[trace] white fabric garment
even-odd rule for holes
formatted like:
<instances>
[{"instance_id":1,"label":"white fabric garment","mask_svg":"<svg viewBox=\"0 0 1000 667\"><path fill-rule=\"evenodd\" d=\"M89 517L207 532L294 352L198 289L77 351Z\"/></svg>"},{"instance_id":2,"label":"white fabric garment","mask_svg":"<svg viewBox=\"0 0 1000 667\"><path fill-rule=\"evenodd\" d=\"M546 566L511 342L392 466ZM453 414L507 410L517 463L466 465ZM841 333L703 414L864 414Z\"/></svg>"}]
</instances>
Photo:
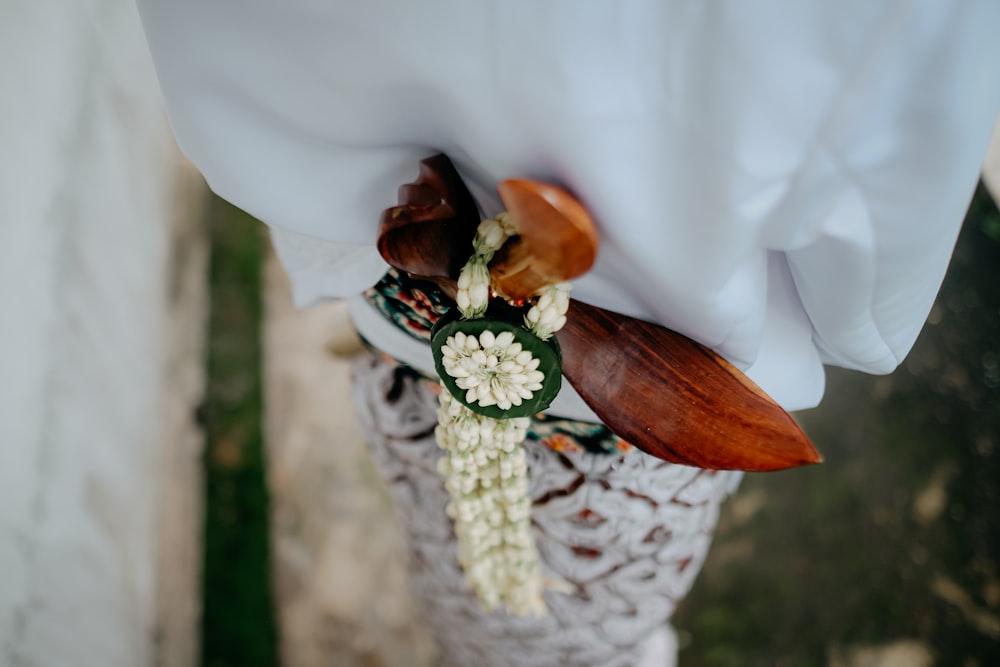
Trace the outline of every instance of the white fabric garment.
<instances>
[{"instance_id":1,"label":"white fabric garment","mask_svg":"<svg viewBox=\"0 0 1000 667\"><path fill-rule=\"evenodd\" d=\"M271 225L300 302L355 295L375 282L386 268L373 247L380 211L396 203L396 188L416 177L418 160L443 151L455 163L487 216L500 210L494 187L502 178L531 178L559 183L578 196L597 221L602 245L596 267L573 287L575 298L659 323L698 340L731 360L788 410L813 406L823 394L823 362L880 374L892 371L911 347L942 279L1000 104L1000 2L982 1L700 2L645 0L611 2L539 1L316 2L309 0L139 0L177 140L217 193ZM359 307L354 308L363 336L423 369L431 369L429 349L396 344L392 325ZM590 411L561 399L552 412L586 419Z\"/></svg>"}]
</instances>

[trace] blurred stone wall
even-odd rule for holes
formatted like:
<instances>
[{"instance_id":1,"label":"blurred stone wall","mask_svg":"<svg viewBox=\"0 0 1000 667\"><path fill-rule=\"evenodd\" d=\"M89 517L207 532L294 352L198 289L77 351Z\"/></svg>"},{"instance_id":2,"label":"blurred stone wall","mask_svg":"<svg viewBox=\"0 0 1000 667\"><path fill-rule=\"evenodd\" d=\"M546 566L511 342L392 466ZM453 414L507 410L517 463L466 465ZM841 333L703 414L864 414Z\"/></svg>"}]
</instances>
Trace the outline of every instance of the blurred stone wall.
<instances>
[{"instance_id":1,"label":"blurred stone wall","mask_svg":"<svg viewBox=\"0 0 1000 667\"><path fill-rule=\"evenodd\" d=\"M0 666L121 667L194 664L200 485L197 474L199 439L192 411L200 395L204 244L196 222L203 198L201 181L184 167L172 142L136 12L131 0L8 0L0 4Z\"/></svg>"}]
</instances>

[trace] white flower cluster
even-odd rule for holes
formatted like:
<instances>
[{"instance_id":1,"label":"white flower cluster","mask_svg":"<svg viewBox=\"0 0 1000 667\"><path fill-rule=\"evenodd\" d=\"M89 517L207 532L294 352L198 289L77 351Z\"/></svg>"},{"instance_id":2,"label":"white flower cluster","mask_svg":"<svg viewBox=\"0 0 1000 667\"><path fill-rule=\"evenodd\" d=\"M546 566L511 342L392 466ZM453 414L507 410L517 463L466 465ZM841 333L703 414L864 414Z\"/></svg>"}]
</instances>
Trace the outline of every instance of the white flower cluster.
<instances>
[{"instance_id":1,"label":"white flower cluster","mask_svg":"<svg viewBox=\"0 0 1000 667\"><path fill-rule=\"evenodd\" d=\"M496 251L500 249L509 237L516 235L516 230L507 213L502 213L495 218L482 220L473 241L473 255L460 274L457 285L456 302L463 316L467 318L481 317L485 313L489 299L490 281L488 265Z\"/></svg>"},{"instance_id":2,"label":"white flower cluster","mask_svg":"<svg viewBox=\"0 0 1000 667\"><path fill-rule=\"evenodd\" d=\"M496 336L488 329L477 336L460 332L448 337L441 351L444 368L448 375L456 379L456 385L466 391L466 402L486 406L496 405L504 410L521 405L522 401L531 399L536 391L541 390L544 374L538 368L541 362L519 344L511 331L505 331Z\"/></svg>"},{"instance_id":3,"label":"white flower cluster","mask_svg":"<svg viewBox=\"0 0 1000 667\"><path fill-rule=\"evenodd\" d=\"M502 247L508 238L517 235L517 230L508 213L504 212L493 218L482 220L477 230L477 234L473 241L473 250L475 254L494 253Z\"/></svg>"},{"instance_id":4,"label":"white flower cluster","mask_svg":"<svg viewBox=\"0 0 1000 667\"><path fill-rule=\"evenodd\" d=\"M504 605L511 614L542 616L546 610L542 594L543 585L539 557L531 531L527 468L522 442L530 422L528 418L497 420L475 414L444 390L440 397L439 422L436 432L438 445L448 453L439 460L439 470L446 478L446 485L451 497L446 513L454 519L459 546L459 561L484 608L488 610Z\"/></svg>"},{"instance_id":5,"label":"white flower cluster","mask_svg":"<svg viewBox=\"0 0 1000 667\"><path fill-rule=\"evenodd\" d=\"M456 302L463 316L467 318L475 318L480 317L485 313L488 303L490 287L490 275L486 261L471 261L462 269L457 284Z\"/></svg>"},{"instance_id":6,"label":"white flower cluster","mask_svg":"<svg viewBox=\"0 0 1000 667\"><path fill-rule=\"evenodd\" d=\"M495 419L473 412L442 387L436 434L439 446L448 453L438 464L451 498L446 512L454 519L459 545L459 561L485 609L492 609L503 604L511 613L543 615L546 610L542 594L541 564L531 531L531 502L528 493L527 467L522 443L530 423L530 418ZM465 402L485 407L495 405L504 411L521 404L542 388L545 373L539 369L540 361L517 341L510 330L496 334L488 330L475 335L460 332L448 337L441 351L443 369L465 393ZM489 263L498 249L517 232L506 213L480 223L473 245L473 254L459 276L456 301L463 317L470 320L484 315L490 298ZM541 290L525 317L526 328L544 341L565 325L569 302L569 283L560 283Z\"/></svg>"},{"instance_id":7,"label":"white flower cluster","mask_svg":"<svg viewBox=\"0 0 1000 667\"><path fill-rule=\"evenodd\" d=\"M543 340L546 340L565 325L569 304L570 283L563 282L546 287L538 293L538 298L525 316L525 325L530 331Z\"/></svg>"}]
</instances>

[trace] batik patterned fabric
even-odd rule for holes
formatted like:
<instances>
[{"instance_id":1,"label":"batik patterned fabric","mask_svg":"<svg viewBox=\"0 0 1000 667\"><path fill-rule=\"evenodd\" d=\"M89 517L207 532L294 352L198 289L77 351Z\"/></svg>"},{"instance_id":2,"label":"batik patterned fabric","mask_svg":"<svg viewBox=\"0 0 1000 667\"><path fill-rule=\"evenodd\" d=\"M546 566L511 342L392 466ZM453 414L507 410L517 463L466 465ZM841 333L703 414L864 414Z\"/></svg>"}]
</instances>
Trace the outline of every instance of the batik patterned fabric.
<instances>
[{"instance_id":1,"label":"batik patterned fabric","mask_svg":"<svg viewBox=\"0 0 1000 667\"><path fill-rule=\"evenodd\" d=\"M456 305L432 283L414 279L395 269L390 269L376 285L365 292L365 298L385 316L413 337L429 343L431 329L440 317Z\"/></svg>"},{"instance_id":2,"label":"batik patterned fabric","mask_svg":"<svg viewBox=\"0 0 1000 667\"><path fill-rule=\"evenodd\" d=\"M416 339L429 342L431 330L439 317L455 306L454 302L441 292L433 283L414 279L392 268L379 283L365 293L365 298L387 318ZM533 416L526 440L563 452L586 452L598 454L626 454L633 450L632 446L617 436L602 424L560 418L539 413ZM424 374L384 354L381 362L401 367L400 373L410 374L415 382L426 383L429 391L440 391L429 387L438 385L438 379Z\"/></svg>"}]
</instances>

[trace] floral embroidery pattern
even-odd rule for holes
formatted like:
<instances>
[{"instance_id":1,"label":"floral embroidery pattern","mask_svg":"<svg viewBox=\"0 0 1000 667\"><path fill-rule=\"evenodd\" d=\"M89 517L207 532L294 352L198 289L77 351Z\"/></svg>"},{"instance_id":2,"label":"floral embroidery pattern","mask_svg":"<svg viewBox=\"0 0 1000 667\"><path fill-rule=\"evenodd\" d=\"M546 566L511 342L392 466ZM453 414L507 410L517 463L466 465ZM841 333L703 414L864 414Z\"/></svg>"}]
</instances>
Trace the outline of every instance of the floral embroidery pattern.
<instances>
[{"instance_id":1,"label":"floral embroidery pattern","mask_svg":"<svg viewBox=\"0 0 1000 667\"><path fill-rule=\"evenodd\" d=\"M617 436L602 424L554 417L539 413L533 416L527 437L555 451L570 452L588 452L594 454L624 454L630 452L635 448Z\"/></svg>"}]
</instances>

